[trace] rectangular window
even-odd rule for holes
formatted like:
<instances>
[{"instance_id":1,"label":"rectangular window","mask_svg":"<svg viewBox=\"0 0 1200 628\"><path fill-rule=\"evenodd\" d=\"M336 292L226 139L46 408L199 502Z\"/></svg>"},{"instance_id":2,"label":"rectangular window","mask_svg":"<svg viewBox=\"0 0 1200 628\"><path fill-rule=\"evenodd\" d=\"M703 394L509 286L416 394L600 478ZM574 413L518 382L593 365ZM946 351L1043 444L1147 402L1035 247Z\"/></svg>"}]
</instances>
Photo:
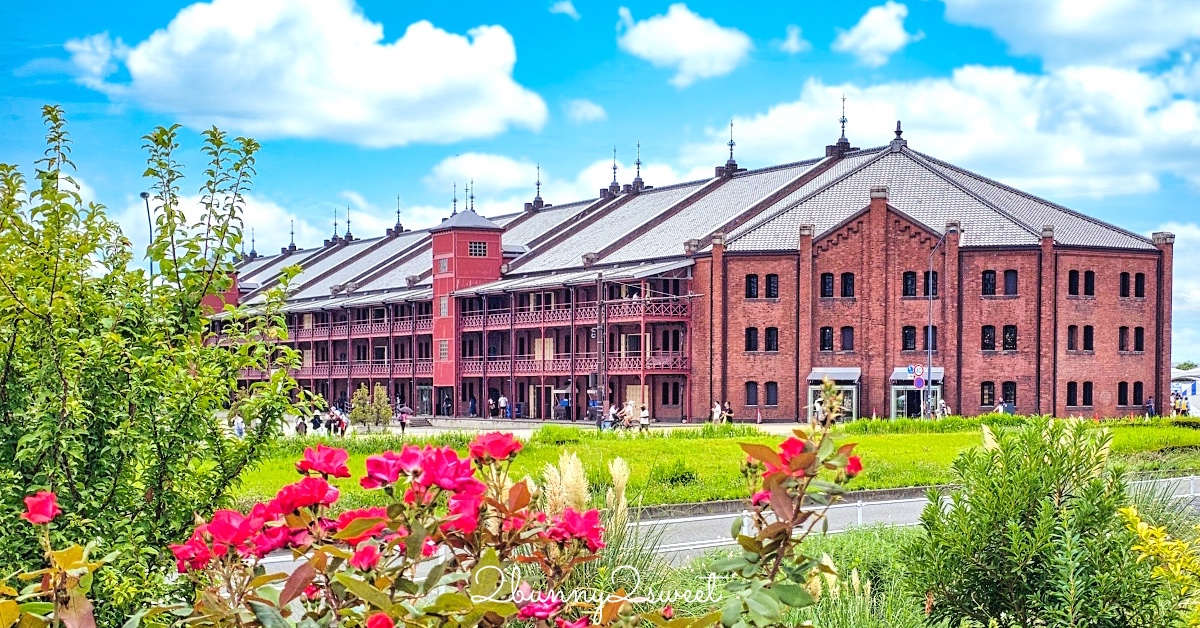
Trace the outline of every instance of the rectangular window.
<instances>
[{"instance_id":1,"label":"rectangular window","mask_svg":"<svg viewBox=\"0 0 1200 628\"><path fill-rule=\"evenodd\" d=\"M822 327L820 330L820 351L833 351L833 327Z\"/></svg>"},{"instance_id":2,"label":"rectangular window","mask_svg":"<svg viewBox=\"0 0 1200 628\"><path fill-rule=\"evenodd\" d=\"M1145 273L1136 273L1134 280L1134 294L1135 298L1145 298Z\"/></svg>"},{"instance_id":3,"label":"rectangular window","mask_svg":"<svg viewBox=\"0 0 1200 628\"><path fill-rule=\"evenodd\" d=\"M774 299L779 298L779 278L777 274L767 274L765 280L765 297L769 299Z\"/></svg>"},{"instance_id":4,"label":"rectangular window","mask_svg":"<svg viewBox=\"0 0 1200 628\"><path fill-rule=\"evenodd\" d=\"M916 328L913 326L905 326L902 330L902 350L907 351L916 351Z\"/></svg>"},{"instance_id":5,"label":"rectangular window","mask_svg":"<svg viewBox=\"0 0 1200 628\"><path fill-rule=\"evenodd\" d=\"M1006 404L1016 405L1017 395L1016 397L1017 390L1016 381L1007 381L1002 383L1002 398Z\"/></svg>"},{"instance_id":6,"label":"rectangular window","mask_svg":"<svg viewBox=\"0 0 1200 628\"><path fill-rule=\"evenodd\" d=\"M903 272L902 291L902 296L907 297L913 297L917 296L917 277L915 272L909 271L904 273Z\"/></svg>"},{"instance_id":7,"label":"rectangular window","mask_svg":"<svg viewBox=\"0 0 1200 628\"><path fill-rule=\"evenodd\" d=\"M1123 381L1118 383L1117 406L1129 406L1129 387L1128 382Z\"/></svg>"},{"instance_id":8,"label":"rectangular window","mask_svg":"<svg viewBox=\"0 0 1200 628\"><path fill-rule=\"evenodd\" d=\"M982 286L981 293L985 296L992 296L996 294L996 272L993 270L985 270L982 274Z\"/></svg>"},{"instance_id":9,"label":"rectangular window","mask_svg":"<svg viewBox=\"0 0 1200 628\"><path fill-rule=\"evenodd\" d=\"M440 273L444 273L448 272L448 258L440 258L437 260L438 272Z\"/></svg>"},{"instance_id":10,"label":"rectangular window","mask_svg":"<svg viewBox=\"0 0 1200 628\"><path fill-rule=\"evenodd\" d=\"M985 381L981 383L981 389L980 406L995 406L995 386L993 381Z\"/></svg>"},{"instance_id":11,"label":"rectangular window","mask_svg":"<svg viewBox=\"0 0 1200 628\"><path fill-rule=\"evenodd\" d=\"M841 276L841 296L847 298L855 296L854 273L843 273Z\"/></svg>"},{"instance_id":12,"label":"rectangular window","mask_svg":"<svg viewBox=\"0 0 1200 628\"><path fill-rule=\"evenodd\" d=\"M488 253L488 242L472 241L468 243L468 255L472 257L487 257Z\"/></svg>"},{"instance_id":13,"label":"rectangular window","mask_svg":"<svg viewBox=\"0 0 1200 628\"><path fill-rule=\"evenodd\" d=\"M448 296L440 296L438 302L439 316L444 317L448 316Z\"/></svg>"},{"instance_id":14,"label":"rectangular window","mask_svg":"<svg viewBox=\"0 0 1200 628\"><path fill-rule=\"evenodd\" d=\"M765 331L765 351L773 352L779 350L779 333L778 328L772 327L768 327Z\"/></svg>"},{"instance_id":15,"label":"rectangular window","mask_svg":"<svg viewBox=\"0 0 1200 628\"><path fill-rule=\"evenodd\" d=\"M822 273L820 281L820 296L823 298L832 298L834 295L834 275L831 273Z\"/></svg>"},{"instance_id":16,"label":"rectangular window","mask_svg":"<svg viewBox=\"0 0 1200 628\"><path fill-rule=\"evenodd\" d=\"M1008 296L1013 296L1018 294L1018 271L1011 269L1005 271L1004 276L1004 294Z\"/></svg>"},{"instance_id":17,"label":"rectangular window","mask_svg":"<svg viewBox=\"0 0 1200 628\"><path fill-rule=\"evenodd\" d=\"M924 296L929 297L936 297L938 294L938 275L937 271L925 271L924 276Z\"/></svg>"},{"instance_id":18,"label":"rectangular window","mask_svg":"<svg viewBox=\"0 0 1200 628\"><path fill-rule=\"evenodd\" d=\"M1130 273L1126 272L1122 272L1119 276L1119 298L1126 298L1130 297L1131 288Z\"/></svg>"},{"instance_id":19,"label":"rectangular window","mask_svg":"<svg viewBox=\"0 0 1200 628\"><path fill-rule=\"evenodd\" d=\"M1145 348L1145 335L1143 327L1135 327L1134 332L1134 352L1144 352Z\"/></svg>"},{"instance_id":20,"label":"rectangular window","mask_svg":"<svg viewBox=\"0 0 1200 628\"><path fill-rule=\"evenodd\" d=\"M1067 328L1067 351L1073 351L1078 350L1078 326L1072 325Z\"/></svg>"},{"instance_id":21,"label":"rectangular window","mask_svg":"<svg viewBox=\"0 0 1200 628\"><path fill-rule=\"evenodd\" d=\"M759 295L758 275L754 274L750 274L745 276L745 298L750 299L757 299Z\"/></svg>"},{"instance_id":22,"label":"rectangular window","mask_svg":"<svg viewBox=\"0 0 1200 628\"><path fill-rule=\"evenodd\" d=\"M1094 329L1091 325L1083 327L1083 351L1094 351Z\"/></svg>"},{"instance_id":23,"label":"rectangular window","mask_svg":"<svg viewBox=\"0 0 1200 628\"><path fill-rule=\"evenodd\" d=\"M937 326L930 327L926 325L923 329L923 350L928 351L938 351L937 332Z\"/></svg>"},{"instance_id":24,"label":"rectangular window","mask_svg":"<svg viewBox=\"0 0 1200 628\"><path fill-rule=\"evenodd\" d=\"M1070 270L1068 274L1068 295L1073 296L1079 296L1079 270Z\"/></svg>"},{"instance_id":25,"label":"rectangular window","mask_svg":"<svg viewBox=\"0 0 1200 628\"><path fill-rule=\"evenodd\" d=\"M842 351L854 351L854 328L849 326L841 327L841 347Z\"/></svg>"},{"instance_id":26,"label":"rectangular window","mask_svg":"<svg viewBox=\"0 0 1200 628\"><path fill-rule=\"evenodd\" d=\"M778 382L766 382L765 387L765 405L770 406L778 406Z\"/></svg>"},{"instance_id":27,"label":"rectangular window","mask_svg":"<svg viewBox=\"0 0 1200 628\"><path fill-rule=\"evenodd\" d=\"M1089 407L1093 406L1093 382L1083 382L1082 389L1082 406Z\"/></svg>"},{"instance_id":28,"label":"rectangular window","mask_svg":"<svg viewBox=\"0 0 1200 628\"><path fill-rule=\"evenodd\" d=\"M754 327L745 329L745 351L758 351L759 346L758 337L758 329Z\"/></svg>"},{"instance_id":29,"label":"rectangular window","mask_svg":"<svg viewBox=\"0 0 1200 628\"><path fill-rule=\"evenodd\" d=\"M1068 382L1066 386L1066 405L1069 407L1074 407L1078 406L1078 384L1075 382Z\"/></svg>"},{"instance_id":30,"label":"rectangular window","mask_svg":"<svg viewBox=\"0 0 1200 628\"><path fill-rule=\"evenodd\" d=\"M439 361L444 361L448 360L449 352L449 340L438 340L438 357Z\"/></svg>"},{"instance_id":31,"label":"rectangular window","mask_svg":"<svg viewBox=\"0 0 1200 628\"><path fill-rule=\"evenodd\" d=\"M1143 406L1143 382L1133 382L1133 394L1132 405L1137 406Z\"/></svg>"},{"instance_id":32,"label":"rectangular window","mask_svg":"<svg viewBox=\"0 0 1200 628\"><path fill-rule=\"evenodd\" d=\"M1003 350L1008 351L1013 351L1017 350L1017 327L1014 325L1006 325L1003 329Z\"/></svg>"},{"instance_id":33,"label":"rectangular window","mask_svg":"<svg viewBox=\"0 0 1200 628\"><path fill-rule=\"evenodd\" d=\"M995 351L995 327L991 325L982 326L981 339L981 350L986 351Z\"/></svg>"},{"instance_id":34,"label":"rectangular window","mask_svg":"<svg viewBox=\"0 0 1200 628\"><path fill-rule=\"evenodd\" d=\"M1129 328L1126 326L1119 327L1118 350L1122 352L1129 350Z\"/></svg>"},{"instance_id":35,"label":"rectangular window","mask_svg":"<svg viewBox=\"0 0 1200 628\"><path fill-rule=\"evenodd\" d=\"M681 386L679 382L672 382L672 388L671 405L677 406L680 405L681 391Z\"/></svg>"},{"instance_id":36,"label":"rectangular window","mask_svg":"<svg viewBox=\"0 0 1200 628\"><path fill-rule=\"evenodd\" d=\"M746 397L745 405L750 406L758 406L758 386L756 382L746 382L745 387L745 399Z\"/></svg>"},{"instance_id":37,"label":"rectangular window","mask_svg":"<svg viewBox=\"0 0 1200 628\"><path fill-rule=\"evenodd\" d=\"M1095 296L1095 272L1090 270L1084 272L1084 296Z\"/></svg>"}]
</instances>

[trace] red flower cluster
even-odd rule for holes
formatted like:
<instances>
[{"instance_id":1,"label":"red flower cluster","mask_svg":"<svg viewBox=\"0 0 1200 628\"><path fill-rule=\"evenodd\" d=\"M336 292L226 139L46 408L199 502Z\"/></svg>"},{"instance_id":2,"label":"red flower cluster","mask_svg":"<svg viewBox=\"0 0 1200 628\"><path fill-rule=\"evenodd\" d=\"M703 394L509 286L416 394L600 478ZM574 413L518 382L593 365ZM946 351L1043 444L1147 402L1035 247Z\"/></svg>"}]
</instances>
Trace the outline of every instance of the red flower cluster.
<instances>
[{"instance_id":1,"label":"red flower cluster","mask_svg":"<svg viewBox=\"0 0 1200 628\"><path fill-rule=\"evenodd\" d=\"M600 512L595 509L580 513L570 508L566 508L561 516L557 518L547 533L548 538L559 543L566 543L572 540L579 540L585 542L590 551L595 552L604 547L602 536L604 529L600 524Z\"/></svg>"},{"instance_id":2,"label":"red flower cluster","mask_svg":"<svg viewBox=\"0 0 1200 628\"><path fill-rule=\"evenodd\" d=\"M34 495L25 497L26 512L19 516L35 525L46 524L53 520L61 511L57 504L57 497L53 492L41 491Z\"/></svg>"},{"instance_id":3,"label":"red flower cluster","mask_svg":"<svg viewBox=\"0 0 1200 628\"><path fill-rule=\"evenodd\" d=\"M327 477L344 478L350 477L350 472L347 464L348 454L344 449L328 447L323 444L318 444L316 448L308 447L304 453L304 458L296 463L297 470L301 473L307 475L314 471Z\"/></svg>"},{"instance_id":4,"label":"red flower cluster","mask_svg":"<svg viewBox=\"0 0 1200 628\"><path fill-rule=\"evenodd\" d=\"M376 613L368 617L366 624L367 628L394 628L395 626L394 622L391 617L384 613Z\"/></svg>"},{"instance_id":5,"label":"red flower cluster","mask_svg":"<svg viewBox=\"0 0 1200 628\"><path fill-rule=\"evenodd\" d=\"M302 508L321 505L328 506L336 502L339 497L339 491L328 483L324 478L308 476L295 483L283 486L269 505L272 510L284 515L289 514Z\"/></svg>"},{"instance_id":6,"label":"red flower cluster","mask_svg":"<svg viewBox=\"0 0 1200 628\"><path fill-rule=\"evenodd\" d=\"M523 445L513 437L512 433L502 433L497 432L479 435L469 446L469 452L472 458L484 462L508 460L521 450Z\"/></svg>"},{"instance_id":7,"label":"red flower cluster","mask_svg":"<svg viewBox=\"0 0 1200 628\"><path fill-rule=\"evenodd\" d=\"M407 446L399 453L391 451L368 457L366 461L366 474L359 483L365 488L370 489L393 486L403 475L409 477L410 483L403 497L406 503L428 503L434 496L430 489L436 488L449 493L449 519L441 528L446 531L454 530L464 533L471 533L477 528L479 512L487 486L475 478L470 459L461 458L452 448L427 446L422 449L415 446Z\"/></svg>"}]
</instances>

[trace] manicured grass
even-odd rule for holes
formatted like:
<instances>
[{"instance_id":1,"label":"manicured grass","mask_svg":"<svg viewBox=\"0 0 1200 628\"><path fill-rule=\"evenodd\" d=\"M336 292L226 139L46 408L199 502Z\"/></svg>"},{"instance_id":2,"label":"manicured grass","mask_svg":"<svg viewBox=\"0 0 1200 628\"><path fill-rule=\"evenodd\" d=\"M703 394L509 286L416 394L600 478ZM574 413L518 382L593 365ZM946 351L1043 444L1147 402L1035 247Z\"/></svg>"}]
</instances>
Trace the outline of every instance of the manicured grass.
<instances>
[{"instance_id":1,"label":"manicured grass","mask_svg":"<svg viewBox=\"0 0 1200 628\"><path fill-rule=\"evenodd\" d=\"M600 504L608 479L607 464L617 456L627 461L633 471L629 489L630 503L648 505L744 498L748 492L739 467L744 457L739 442L776 445L784 438L740 426L729 430L709 429L702 431L679 431L642 438L570 428L545 429L537 432L513 464L516 476L531 475L537 482L545 465L556 462L563 450L578 454L596 491L595 501ZM981 443L979 429L958 432L838 434L838 442L856 442L866 470L849 485L854 489L894 488L950 482L950 465L958 454ZM1179 469L1200 466L1200 430L1172 426L1161 420L1148 424L1126 423L1108 425L1114 435L1113 458L1132 469ZM264 499L274 494L279 487L298 478L293 463L302 455L303 447L314 440L283 442L272 457L245 475L238 492L239 501ZM402 447L406 441L394 437L334 440L332 444L351 450L350 467L354 478L336 482L343 492L342 507L373 503L379 496L360 489L355 478L362 476L367 453ZM433 440L463 451L470 434L444 434Z\"/></svg>"}]
</instances>

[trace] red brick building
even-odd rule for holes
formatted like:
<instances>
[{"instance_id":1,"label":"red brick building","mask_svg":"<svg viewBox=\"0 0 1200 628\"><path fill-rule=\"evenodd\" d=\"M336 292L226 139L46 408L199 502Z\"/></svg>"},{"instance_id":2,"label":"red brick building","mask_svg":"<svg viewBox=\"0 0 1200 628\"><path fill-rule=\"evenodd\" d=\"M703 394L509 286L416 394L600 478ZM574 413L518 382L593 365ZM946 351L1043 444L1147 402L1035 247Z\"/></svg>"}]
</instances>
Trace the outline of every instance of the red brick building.
<instances>
[{"instance_id":1,"label":"red brick building","mask_svg":"<svg viewBox=\"0 0 1200 628\"><path fill-rule=\"evenodd\" d=\"M1167 398L1170 380L1172 234L1140 236L911 150L898 131L888 146L854 149L843 136L821 158L747 171L731 159L709 179L660 187L614 181L594 199L554 206L537 197L520 212L488 219L464 209L430 230L409 231L398 224L381 238L334 237L315 250L289 247L274 257L249 256L239 264L240 300L256 304L289 264L302 266L286 308L293 343L303 354L299 383L336 403L360 385L378 383L422 413L463 415L488 412L488 400L505 396L521 416L582 418L586 398L644 401L660 419L707 416L714 401L730 401L738 417L790 420L807 415L823 377L837 381L856 416L901 416L919 413L920 395L907 366L920 364L933 395L966 416L988 411L1004 400L1019 412L1110 416L1140 411L1151 398Z\"/></svg>"}]
</instances>

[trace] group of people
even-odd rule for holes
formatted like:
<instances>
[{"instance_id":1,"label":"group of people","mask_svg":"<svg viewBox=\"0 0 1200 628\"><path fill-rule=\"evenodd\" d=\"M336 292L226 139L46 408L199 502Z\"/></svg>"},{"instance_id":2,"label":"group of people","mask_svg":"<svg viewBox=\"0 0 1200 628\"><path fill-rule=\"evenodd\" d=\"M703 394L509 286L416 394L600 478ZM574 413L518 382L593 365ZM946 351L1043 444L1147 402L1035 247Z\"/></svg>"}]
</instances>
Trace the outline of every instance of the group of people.
<instances>
[{"instance_id":1,"label":"group of people","mask_svg":"<svg viewBox=\"0 0 1200 628\"><path fill-rule=\"evenodd\" d=\"M326 434L332 436L345 436L350 423L348 416L339 407L335 406L325 413L315 412L309 421L301 417L295 427L296 436L304 436L311 431L313 435Z\"/></svg>"},{"instance_id":2,"label":"group of people","mask_svg":"<svg viewBox=\"0 0 1200 628\"><path fill-rule=\"evenodd\" d=\"M1172 416L1190 416L1190 406L1188 398L1182 394L1173 392L1171 395L1171 408Z\"/></svg>"},{"instance_id":3,"label":"group of people","mask_svg":"<svg viewBox=\"0 0 1200 628\"><path fill-rule=\"evenodd\" d=\"M719 402L714 401L711 411L711 423L732 423L734 416L730 401L725 401L723 407Z\"/></svg>"},{"instance_id":4,"label":"group of people","mask_svg":"<svg viewBox=\"0 0 1200 628\"><path fill-rule=\"evenodd\" d=\"M652 419L646 405L642 404L639 411L635 402L630 400L622 404L609 404L608 419L599 424L600 429L620 427L626 429L632 429L636 420L639 433L648 431Z\"/></svg>"}]
</instances>

